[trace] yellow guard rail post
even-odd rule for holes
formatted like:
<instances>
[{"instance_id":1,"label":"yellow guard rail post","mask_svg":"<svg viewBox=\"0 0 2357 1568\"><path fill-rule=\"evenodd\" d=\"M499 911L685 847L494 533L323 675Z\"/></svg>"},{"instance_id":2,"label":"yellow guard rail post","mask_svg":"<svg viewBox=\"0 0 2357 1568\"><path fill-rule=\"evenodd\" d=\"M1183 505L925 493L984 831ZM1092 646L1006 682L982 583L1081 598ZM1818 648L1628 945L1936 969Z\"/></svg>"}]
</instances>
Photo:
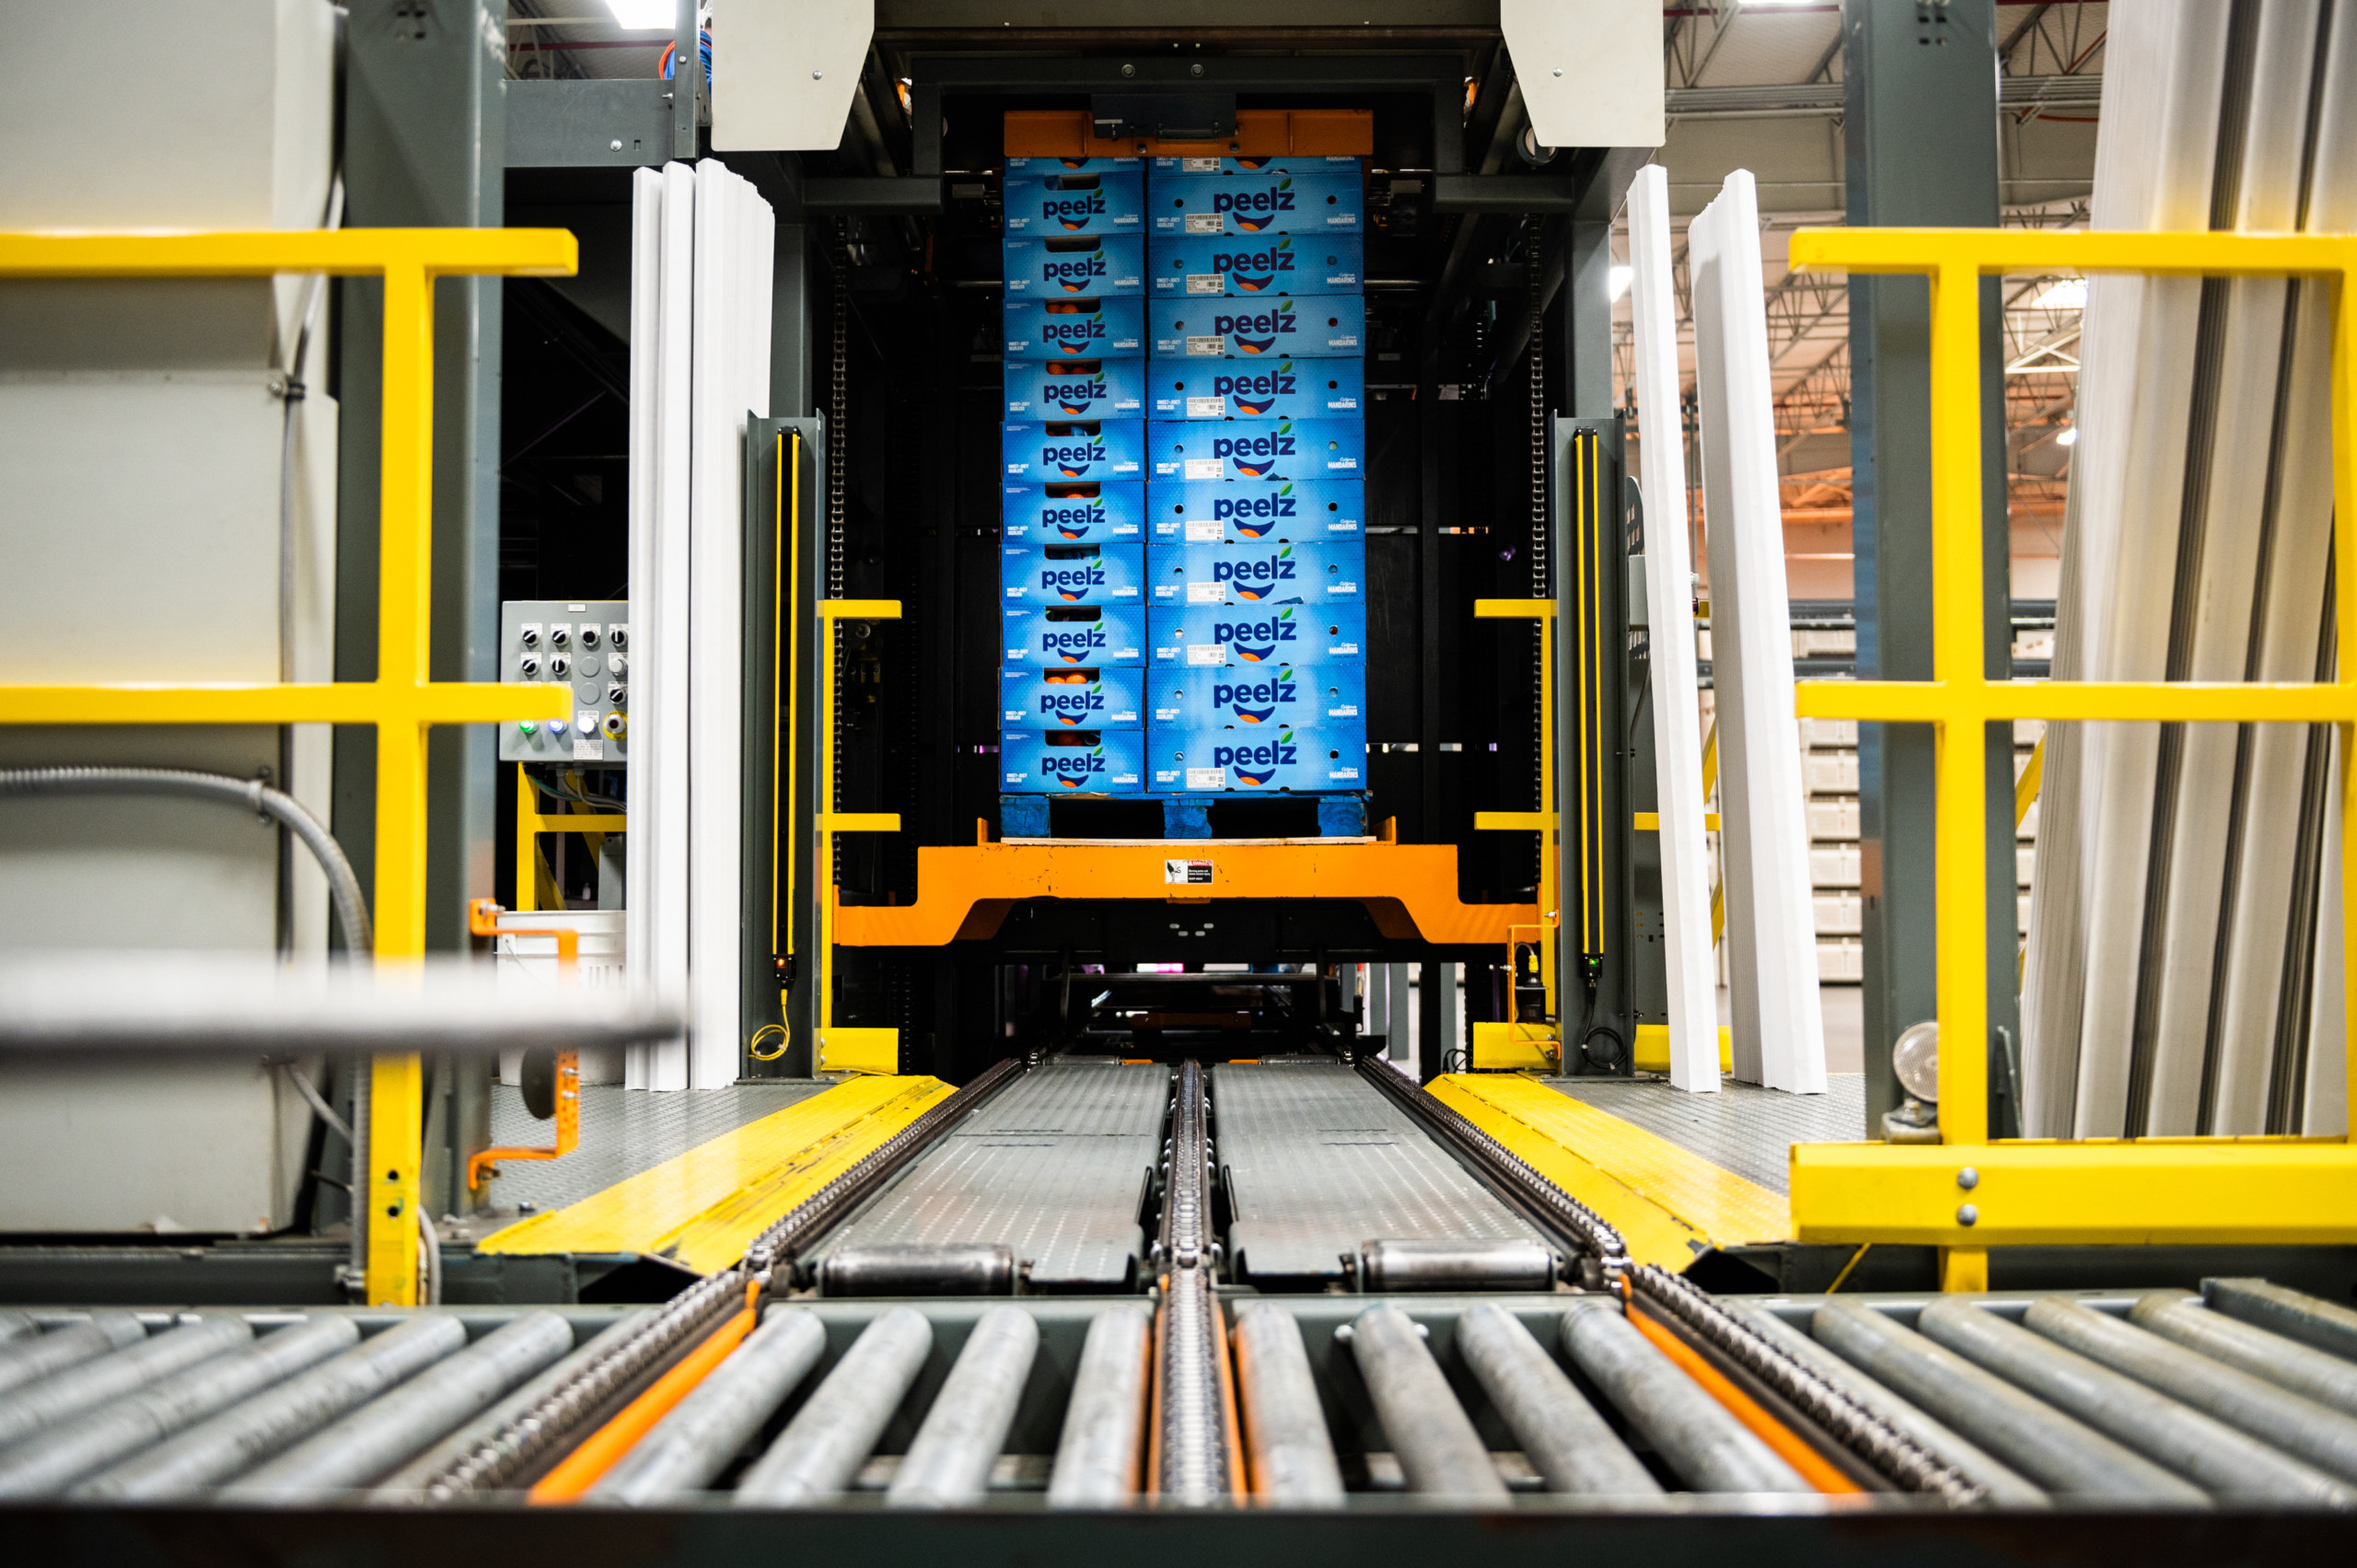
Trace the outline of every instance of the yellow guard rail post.
<instances>
[{"instance_id":1,"label":"yellow guard rail post","mask_svg":"<svg viewBox=\"0 0 2357 1568\"><path fill-rule=\"evenodd\" d=\"M1476 619L1532 619L1538 621L1542 648L1539 701L1540 809L1534 811L1480 811L1475 814L1476 830L1534 831L1540 835L1537 923L1507 926L1507 968L1519 979L1516 932L1531 932L1551 1024L1529 1025L1517 1019L1473 1025L1466 1061L1469 1068L1561 1070L1563 1030L1555 935L1561 925L1562 844L1560 815L1555 809L1555 758L1553 673L1556 656L1557 601L1550 599L1480 598L1473 607Z\"/></svg>"},{"instance_id":2,"label":"yellow guard rail post","mask_svg":"<svg viewBox=\"0 0 2357 1568\"><path fill-rule=\"evenodd\" d=\"M433 282L443 275L571 275L576 269L576 243L568 232L550 229L364 229L131 235L0 234L0 279L219 277L312 273L384 277L378 668L375 681L309 684L261 683L0 686L0 723L46 725L280 725L311 723L373 726L377 736L375 918L379 964L414 964L424 952L428 729L431 726L563 717L571 696L564 687L431 681L429 660L432 543ZM369 1305L413 1305L417 1299L421 1084L417 1056L377 1057L372 1065L366 1298Z\"/></svg>"},{"instance_id":3,"label":"yellow guard rail post","mask_svg":"<svg viewBox=\"0 0 2357 1568\"><path fill-rule=\"evenodd\" d=\"M834 715L839 700L832 632L844 620L899 620L902 610L899 600L820 598L815 602L820 626L817 787L819 797L814 803L816 874L826 878L819 901L820 925L814 954L816 1032L815 1068L891 1074L899 1072L899 1043L897 1028L839 1027L833 1023L833 952L840 891L832 877L834 835L847 831L897 832L901 826L897 813L850 813L833 808L837 779Z\"/></svg>"},{"instance_id":4,"label":"yellow guard rail post","mask_svg":"<svg viewBox=\"0 0 2357 1568\"><path fill-rule=\"evenodd\" d=\"M1936 941L1941 1145L1801 1144L1792 1150L1791 1209L1801 1241L1932 1244L1944 1248L1944 1289L1986 1289L1988 1247L2038 1244L2347 1244L2357 1240L2357 1149L2344 1137L1991 1142L1987 1136L1983 724L2009 720L2329 723L2339 726L2342 768L2344 972L2357 976L2356 768L2347 764L2357 731L2357 660L2332 683L1991 681L1984 678L1978 279L1984 275L2069 270L2187 276L2291 275L2324 280L2334 288L2333 446L2336 559L2357 562L2357 324L2349 296L2357 237L1953 229L1861 228L1797 231L1789 251L1794 268L1929 275L1935 677L1929 681L1799 682L1800 716L1934 725L1936 731ZM2336 576L2336 617L2344 643L2357 623L2357 570ZM2357 1055L2356 1010L2346 1049Z\"/></svg>"}]
</instances>

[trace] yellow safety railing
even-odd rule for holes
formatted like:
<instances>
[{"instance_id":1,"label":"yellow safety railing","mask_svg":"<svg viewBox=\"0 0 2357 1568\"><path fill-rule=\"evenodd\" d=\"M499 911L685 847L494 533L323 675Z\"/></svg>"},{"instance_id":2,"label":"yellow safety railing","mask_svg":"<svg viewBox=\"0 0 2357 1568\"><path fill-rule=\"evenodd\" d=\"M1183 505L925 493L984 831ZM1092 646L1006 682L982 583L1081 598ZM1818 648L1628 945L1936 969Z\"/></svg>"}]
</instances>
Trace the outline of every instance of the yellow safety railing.
<instances>
[{"instance_id":1,"label":"yellow safety railing","mask_svg":"<svg viewBox=\"0 0 2357 1568\"><path fill-rule=\"evenodd\" d=\"M1542 643L1538 700L1539 720L1540 808L1534 811L1476 811L1474 828L1483 831L1535 831L1541 836L1537 893L1541 919L1534 925L1509 925L1506 956L1508 972L1518 981L1522 970L1517 949L1527 945L1536 950L1546 1015L1558 1022L1528 1025L1518 1020L1473 1023L1467 1063L1475 1070L1553 1069L1561 1064L1562 1033L1556 935L1561 926L1562 843L1555 796L1554 666L1557 656L1557 602L1551 599L1477 598L1475 618L1504 620L1527 618L1537 621ZM1527 943L1518 934L1530 933Z\"/></svg>"},{"instance_id":2,"label":"yellow safety railing","mask_svg":"<svg viewBox=\"0 0 2357 1568\"><path fill-rule=\"evenodd\" d=\"M291 274L375 275L384 278L377 677L375 680L314 684L262 683L0 686L0 723L35 725L369 725L377 733L374 916L379 963L414 962L424 952L427 807L427 731L432 726L557 718L570 711L566 687L432 681L429 669L432 548L434 279L452 275L571 275L576 269L576 242L564 230L381 229L137 235L0 234L0 279L222 277ZM373 1063L367 1212L366 1300L373 1305L412 1305L417 1300L422 1087L417 1056L379 1057Z\"/></svg>"},{"instance_id":3,"label":"yellow safety railing","mask_svg":"<svg viewBox=\"0 0 2357 1568\"><path fill-rule=\"evenodd\" d=\"M1934 676L1929 681L1801 681L1796 691L1800 716L1934 725L1937 734L1935 845L1938 1067L1942 1144L1795 1144L1792 1157L1792 1209L1799 1240L1930 1244L1944 1248L1943 1286L1955 1290L1986 1289L1989 1246L2046 1244L2357 1243L2357 1151L2345 1137L1991 1142L1986 1125L1987 979L1984 726L2009 720L2334 723L2342 749L2344 972L2357 975L2357 825L2348 820L2357 773L2347 762L2357 725L2357 667L2331 683L2014 681L1985 679L1980 278L1994 274L2064 271L2195 276L2288 275L2321 280L2335 290L2332 429L2336 559L2357 561L2357 319L2348 304L2357 237L1949 229L1858 228L1797 231L1789 252L1794 268L1929 275L1930 296ZM2357 627L2357 570L2337 575L2337 625Z\"/></svg>"},{"instance_id":4,"label":"yellow safety railing","mask_svg":"<svg viewBox=\"0 0 2357 1568\"><path fill-rule=\"evenodd\" d=\"M815 947L815 1064L819 1071L848 1071L888 1074L899 1071L899 1035L895 1028L838 1026L833 1022L834 924L841 903L831 872L835 835L850 831L898 832L901 827L898 814L846 812L833 808L838 762L833 718L838 699L835 660L831 656L832 631L842 620L899 620L902 608L897 599L820 599L815 602L820 627L817 786L819 798L814 802L814 865L822 881L819 904L820 928Z\"/></svg>"}]
</instances>

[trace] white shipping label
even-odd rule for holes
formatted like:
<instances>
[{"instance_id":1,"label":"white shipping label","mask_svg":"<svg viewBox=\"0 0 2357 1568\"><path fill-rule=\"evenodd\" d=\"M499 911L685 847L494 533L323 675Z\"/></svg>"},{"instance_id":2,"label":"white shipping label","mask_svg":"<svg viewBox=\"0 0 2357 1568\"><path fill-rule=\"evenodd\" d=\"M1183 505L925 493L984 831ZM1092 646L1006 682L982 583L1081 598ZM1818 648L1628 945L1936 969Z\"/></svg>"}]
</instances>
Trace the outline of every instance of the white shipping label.
<instances>
[{"instance_id":1,"label":"white shipping label","mask_svg":"<svg viewBox=\"0 0 2357 1568\"><path fill-rule=\"evenodd\" d=\"M1190 605L1223 604L1226 602L1225 584L1221 582L1190 581L1187 585L1187 602Z\"/></svg>"},{"instance_id":2,"label":"white shipping label","mask_svg":"<svg viewBox=\"0 0 2357 1568\"><path fill-rule=\"evenodd\" d=\"M1215 481L1222 477L1222 461L1216 458L1205 459L1189 459L1183 460L1183 477L1190 481Z\"/></svg>"},{"instance_id":3,"label":"white shipping label","mask_svg":"<svg viewBox=\"0 0 2357 1568\"><path fill-rule=\"evenodd\" d=\"M1188 157L1180 158L1182 172L1188 174L1218 174L1221 170L1221 158L1217 157Z\"/></svg>"},{"instance_id":4,"label":"white shipping label","mask_svg":"<svg viewBox=\"0 0 2357 1568\"><path fill-rule=\"evenodd\" d=\"M1225 340L1223 334L1191 335L1185 336L1186 353L1188 356L1222 357L1225 352Z\"/></svg>"},{"instance_id":5,"label":"white shipping label","mask_svg":"<svg viewBox=\"0 0 2357 1568\"><path fill-rule=\"evenodd\" d=\"M1225 788L1226 781L1225 767L1196 768L1190 767L1186 770L1187 785L1188 789L1205 790L1216 790Z\"/></svg>"},{"instance_id":6,"label":"white shipping label","mask_svg":"<svg viewBox=\"0 0 2357 1568\"><path fill-rule=\"evenodd\" d=\"M1187 213L1184 221L1184 232L1190 235L1219 235L1225 232L1223 213Z\"/></svg>"},{"instance_id":7,"label":"white shipping label","mask_svg":"<svg viewBox=\"0 0 2357 1568\"><path fill-rule=\"evenodd\" d=\"M1213 882L1213 862L1206 860L1167 860L1164 862L1166 885L1179 886L1207 886ZM1191 781L1197 773L1209 772L1216 776L1222 774L1222 770L1206 770L1190 769L1188 773Z\"/></svg>"},{"instance_id":8,"label":"white shipping label","mask_svg":"<svg viewBox=\"0 0 2357 1568\"><path fill-rule=\"evenodd\" d=\"M1225 273L1215 273L1207 274L1190 273L1185 275L1185 292L1191 296L1225 296Z\"/></svg>"},{"instance_id":9,"label":"white shipping label","mask_svg":"<svg viewBox=\"0 0 2357 1568\"><path fill-rule=\"evenodd\" d=\"M1226 662L1226 645L1220 643L1190 645L1186 650L1186 663L1191 666L1224 666Z\"/></svg>"},{"instance_id":10,"label":"white shipping label","mask_svg":"<svg viewBox=\"0 0 2357 1568\"><path fill-rule=\"evenodd\" d=\"M1223 525L1215 518L1190 518L1184 520L1184 542L1193 543L1205 542L1217 543L1222 541L1224 535Z\"/></svg>"},{"instance_id":11,"label":"white shipping label","mask_svg":"<svg viewBox=\"0 0 2357 1568\"><path fill-rule=\"evenodd\" d=\"M1190 420L1209 419L1225 419L1226 415L1226 397L1223 394L1204 397L1190 397L1185 400L1187 416Z\"/></svg>"}]
</instances>

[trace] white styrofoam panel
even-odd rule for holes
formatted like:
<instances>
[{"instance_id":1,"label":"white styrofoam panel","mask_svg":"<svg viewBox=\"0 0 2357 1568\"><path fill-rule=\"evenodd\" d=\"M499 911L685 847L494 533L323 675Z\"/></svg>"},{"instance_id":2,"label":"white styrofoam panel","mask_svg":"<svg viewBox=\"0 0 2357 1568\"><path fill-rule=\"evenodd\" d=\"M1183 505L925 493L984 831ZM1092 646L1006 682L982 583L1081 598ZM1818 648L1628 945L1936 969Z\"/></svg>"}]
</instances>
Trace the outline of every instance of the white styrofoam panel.
<instances>
[{"instance_id":1,"label":"white styrofoam panel","mask_svg":"<svg viewBox=\"0 0 2357 1568\"><path fill-rule=\"evenodd\" d=\"M826 0L825 4L787 3L784 0L714 0L711 145L715 152L768 150L832 152L840 146L875 25L875 0Z\"/></svg>"},{"instance_id":2,"label":"white styrofoam panel","mask_svg":"<svg viewBox=\"0 0 2357 1568\"><path fill-rule=\"evenodd\" d=\"M1814 929L1817 935L1857 935L1863 931L1863 900L1855 895L1821 892L1813 895Z\"/></svg>"},{"instance_id":3,"label":"white styrofoam panel","mask_svg":"<svg viewBox=\"0 0 2357 1568\"><path fill-rule=\"evenodd\" d=\"M1607 146L1658 148L1666 138L1666 78L1660 19L1649 6L1628 4L1628 0L1500 0L1498 19L1536 135L1543 145L1564 148Z\"/></svg>"},{"instance_id":4,"label":"white styrofoam panel","mask_svg":"<svg viewBox=\"0 0 2357 1568\"><path fill-rule=\"evenodd\" d=\"M1820 940L1817 946L1820 983L1862 981L1864 977L1863 944L1854 940Z\"/></svg>"},{"instance_id":5,"label":"white styrofoam panel","mask_svg":"<svg viewBox=\"0 0 2357 1568\"><path fill-rule=\"evenodd\" d=\"M1856 840L1860 831L1860 810L1857 801L1813 800L1806 805L1811 840Z\"/></svg>"},{"instance_id":6,"label":"white styrofoam panel","mask_svg":"<svg viewBox=\"0 0 2357 1568\"><path fill-rule=\"evenodd\" d=\"M1859 788L1859 761L1855 753L1831 754L1818 752L1808 754L1805 760L1805 782L1806 790L1812 795L1833 794L1856 794Z\"/></svg>"},{"instance_id":7,"label":"white styrofoam panel","mask_svg":"<svg viewBox=\"0 0 2357 1568\"><path fill-rule=\"evenodd\" d=\"M1699 406L1720 717L1725 900L1736 1076L1792 1092L1822 1093L1827 1086L1808 861L1812 819L1803 788L1766 331L1756 189L1750 174L1738 168L1689 228Z\"/></svg>"},{"instance_id":8,"label":"white styrofoam panel","mask_svg":"<svg viewBox=\"0 0 2357 1568\"><path fill-rule=\"evenodd\" d=\"M1812 749L1853 748L1857 745L1857 726L1854 720L1804 718L1798 722L1804 744Z\"/></svg>"},{"instance_id":9,"label":"white styrofoam panel","mask_svg":"<svg viewBox=\"0 0 2357 1568\"><path fill-rule=\"evenodd\" d=\"M1717 1092L1720 1086L1711 910L1712 859L1705 837L1696 651L1691 637L1693 574L1684 520L1688 515L1681 421L1665 411L1656 437L1640 444L1641 485L1654 517L1671 520L1646 532L1645 553L1662 871L1671 1077L1673 1086L1694 1092ZM1636 387L1640 410L1676 411L1679 406L1678 351L1666 170L1656 164L1639 170L1629 199Z\"/></svg>"},{"instance_id":10,"label":"white styrofoam panel","mask_svg":"<svg viewBox=\"0 0 2357 1568\"><path fill-rule=\"evenodd\" d=\"M1861 852L1855 847L1834 847L1816 846L1811 849L1812 885L1818 889L1850 889L1861 885L1862 861Z\"/></svg>"}]
</instances>

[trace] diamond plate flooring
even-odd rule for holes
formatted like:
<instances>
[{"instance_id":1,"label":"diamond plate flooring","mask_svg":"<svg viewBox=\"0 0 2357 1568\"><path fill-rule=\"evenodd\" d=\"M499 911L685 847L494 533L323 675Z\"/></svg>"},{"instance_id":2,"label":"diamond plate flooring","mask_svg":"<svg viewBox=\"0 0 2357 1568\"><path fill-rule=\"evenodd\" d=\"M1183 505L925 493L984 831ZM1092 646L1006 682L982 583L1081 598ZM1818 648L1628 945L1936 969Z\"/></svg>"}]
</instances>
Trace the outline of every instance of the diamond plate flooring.
<instances>
[{"instance_id":1,"label":"diamond plate flooring","mask_svg":"<svg viewBox=\"0 0 2357 1568\"><path fill-rule=\"evenodd\" d=\"M1406 1113L1341 1063L1220 1063L1212 1073L1216 1158L1225 1171L1232 1218L1228 1234L1238 1271L1248 1275L1339 1279L1343 1257L1373 1239L1540 1239L1538 1233L1434 1143Z\"/></svg>"},{"instance_id":2,"label":"diamond plate flooring","mask_svg":"<svg viewBox=\"0 0 2357 1568\"><path fill-rule=\"evenodd\" d=\"M1681 1146L1717 1166L1776 1193L1789 1195L1789 1145L1797 1142L1853 1142L1864 1137L1863 1074L1829 1074L1828 1093L1815 1096L1790 1095L1724 1078L1716 1095L1688 1094L1673 1088L1666 1080L1579 1077L1533 1080Z\"/></svg>"},{"instance_id":3,"label":"diamond plate flooring","mask_svg":"<svg viewBox=\"0 0 2357 1568\"><path fill-rule=\"evenodd\" d=\"M1008 1245L1036 1287L1120 1289L1130 1284L1146 1242L1140 1217L1147 1181L1158 1157L1170 1083L1169 1069L1159 1066L1052 1062L1035 1069L970 1117L841 1231L830 1247L970 1243Z\"/></svg>"},{"instance_id":4,"label":"diamond plate flooring","mask_svg":"<svg viewBox=\"0 0 2357 1568\"><path fill-rule=\"evenodd\" d=\"M493 1185L491 1202L505 1210L527 1202L543 1211L567 1205L648 1169L691 1148L833 1086L829 1079L742 1083L723 1089L650 1092L607 1085L583 1086L579 1139L574 1151L558 1160L504 1162ZM493 1143L515 1146L547 1145L553 1138L553 1122L538 1121L526 1114L517 1087L500 1083L493 1087Z\"/></svg>"}]
</instances>

